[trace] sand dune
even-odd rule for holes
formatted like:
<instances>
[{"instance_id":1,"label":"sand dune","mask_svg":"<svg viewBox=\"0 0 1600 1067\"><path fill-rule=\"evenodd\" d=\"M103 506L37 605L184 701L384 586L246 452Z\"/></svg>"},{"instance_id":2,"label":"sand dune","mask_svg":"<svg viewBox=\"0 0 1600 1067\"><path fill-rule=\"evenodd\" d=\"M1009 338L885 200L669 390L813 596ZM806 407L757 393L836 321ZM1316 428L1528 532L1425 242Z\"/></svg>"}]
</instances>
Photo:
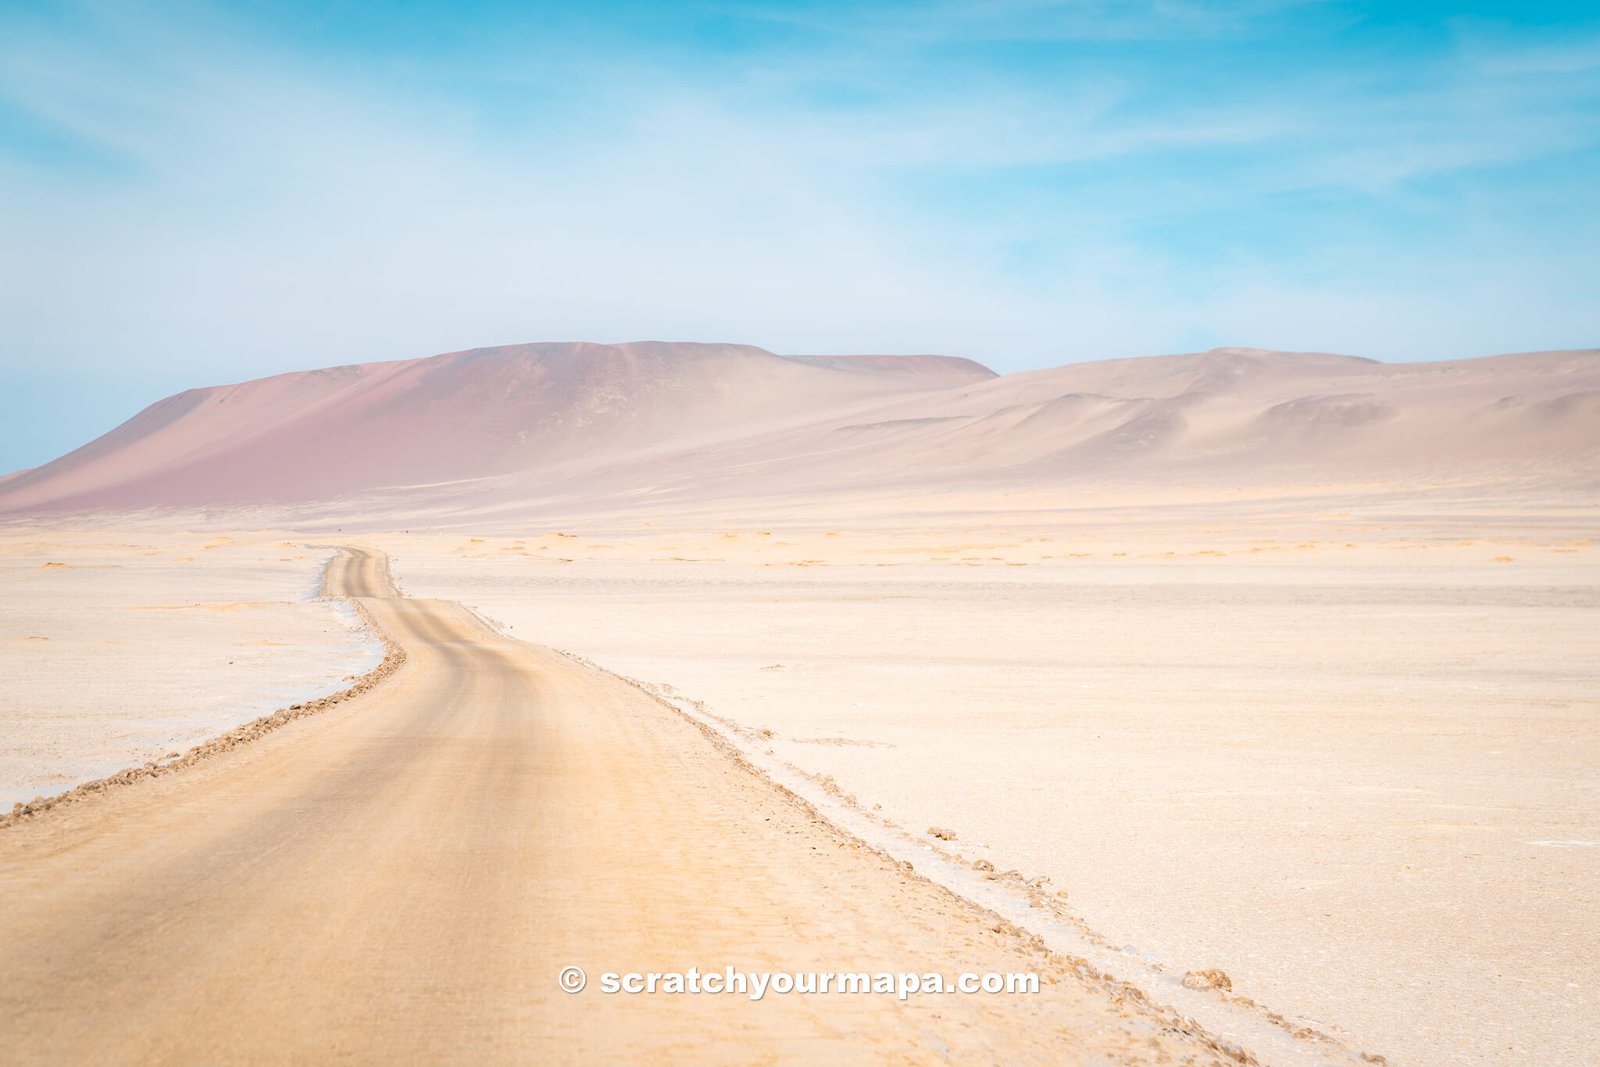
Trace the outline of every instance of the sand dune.
<instances>
[{"instance_id":1,"label":"sand dune","mask_svg":"<svg viewBox=\"0 0 1600 1067\"><path fill-rule=\"evenodd\" d=\"M388 486L425 485L515 473L538 474L572 461L625 460L670 442L679 448L760 431L865 400L914 393L993 376L971 361L940 357L780 357L750 346L640 343L627 345L541 344L478 349L417 360L347 366L290 374L229 386L190 390L159 402L93 443L8 483L0 509L11 511L49 506L85 509L203 504L280 503L327 499Z\"/></svg>"},{"instance_id":2,"label":"sand dune","mask_svg":"<svg viewBox=\"0 0 1600 1067\"><path fill-rule=\"evenodd\" d=\"M886 405L871 419L856 418L767 441L757 453L775 466L814 455L896 484L970 484L974 480L1039 486L1105 483L1264 484L1330 480L1467 478L1593 479L1600 450L1600 426L1592 412L1600 382L1600 352L1539 353L1430 364L1391 365L1343 356L1222 349L1194 355L1089 363L1013 375Z\"/></svg>"},{"instance_id":3,"label":"sand dune","mask_svg":"<svg viewBox=\"0 0 1600 1067\"><path fill-rule=\"evenodd\" d=\"M1337 355L1224 348L1198 354L1094 362L999 377L971 361L942 357L782 357L750 346L641 343L628 345L542 344L479 349L418 360L339 367L184 393L161 401L110 433L59 460L0 482L0 514L185 506L314 504L325 514L350 507L388 521L441 512L509 516L550 509L618 508L841 491L903 493L985 485L1045 488L1108 484L1214 486L1384 481L1593 485L1600 451L1600 351L1522 354L1427 364L1387 364Z\"/></svg>"}]
</instances>

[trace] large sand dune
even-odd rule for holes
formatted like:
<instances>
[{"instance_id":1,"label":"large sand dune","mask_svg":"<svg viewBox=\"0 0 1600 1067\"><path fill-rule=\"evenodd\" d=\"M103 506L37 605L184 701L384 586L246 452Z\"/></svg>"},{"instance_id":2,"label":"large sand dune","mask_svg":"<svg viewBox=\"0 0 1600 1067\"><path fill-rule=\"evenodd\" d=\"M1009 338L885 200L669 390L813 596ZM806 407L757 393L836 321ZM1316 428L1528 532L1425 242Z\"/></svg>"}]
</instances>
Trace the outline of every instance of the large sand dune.
<instances>
[{"instance_id":1,"label":"large sand dune","mask_svg":"<svg viewBox=\"0 0 1600 1067\"><path fill-rule=\"evenodd\" d=\"M186 392L166 398L87 446L8 483L0 507L12 511L46 505L86 508L302 502L391 487L424 486L518 474L538 477L577 463L626 462L670 444L678 450L761 431L889 395L900 396L993 376L971 361L939 357L780 357L749 346L641 343L624 345L536 344L471 350L419 360L344 366Z\"/></svg>"},{"instance_id":2,"label":"large sand dune","mask_svg":"<svg viewBox=\"0 0 1600 1067\"><path fill-rule=\"evenodd\" d=\"M923 492L972 487L1247 486L1370 482L1595 485L1600 446L1600 354L1593 350L1526 354L1437 363L1393 365L1334 355L1220 349L1198 354L1088 363L1000 377L969 361L942 357L781 357L749 346L642 343L625 345L543 344L480 349L417 360L338 367L183 393L155 404L115 430L59 460L0 482L0 514L175 506L300 505L299 515L356 510L385 524L416 517L486 518L774 498L799 493Z\"/></svg>"}]
</instances>

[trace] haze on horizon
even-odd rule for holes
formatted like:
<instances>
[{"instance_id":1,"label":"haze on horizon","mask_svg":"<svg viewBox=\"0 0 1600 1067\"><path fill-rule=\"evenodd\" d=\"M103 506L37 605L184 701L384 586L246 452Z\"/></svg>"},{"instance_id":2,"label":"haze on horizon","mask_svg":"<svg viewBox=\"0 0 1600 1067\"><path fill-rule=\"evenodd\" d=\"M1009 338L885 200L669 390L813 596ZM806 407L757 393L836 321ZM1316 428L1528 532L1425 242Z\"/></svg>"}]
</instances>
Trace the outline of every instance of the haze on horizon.
<instances>
[{"instance_id":1,"label":"haze on horizon","mask_svg":"<svg viewBox=\"0 0 1600 1067\"><path fill-rule=\"evenodd\" d=\"M1150 3L683 3L382 5L66 3L45 7L0 2L0 426L0 472L40 464L98 435L158 397L186 388L332 364L404 358L512 341L657 338L752 343L777 352L935 352L971 357L1004 372L1086 359L1248 345L1410 360L1592 346L1600 335L1600 214L1592 181L1600 159L1600 15L1578 4Z\"/></svg>"}]
</instances>

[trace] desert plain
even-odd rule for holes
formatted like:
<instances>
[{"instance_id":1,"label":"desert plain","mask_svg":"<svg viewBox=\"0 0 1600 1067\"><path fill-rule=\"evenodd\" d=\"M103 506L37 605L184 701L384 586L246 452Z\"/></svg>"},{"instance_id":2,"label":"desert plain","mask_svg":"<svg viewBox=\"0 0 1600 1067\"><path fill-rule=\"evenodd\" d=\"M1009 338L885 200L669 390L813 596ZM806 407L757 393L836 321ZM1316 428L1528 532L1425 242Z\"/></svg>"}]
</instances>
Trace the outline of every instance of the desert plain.
<instances>
[{"instance_id":1,"label":"desert plain","mask_svg":"<svg viewBox=\"0 0 1600 1067\"><path fill-rule=\"evenodd\" d=\"M1600 1059L1600 516L1595 352L1407 366L1236 350L1006 376L939 359L790 360L732 346L527 347L311 373L175 397L71 457L1 482L0 797L24 802L0 829L1 945L13 963L4 1034L21 1063L133 1048L136 1060L418 1053L433 1059L651 1057L750 1060L1578 1064ZM1040 970L1050 978L1040 998L694 1000L561 995L553 975L566 962L622 970L676 962L795 969ZM284 705L318 711L170 773L160 762ZM52 805L50 795L152 761L158 773ZM363 691L318 704L375 669L389 672ZM1190 988L1183 975L1221 971L1226 988ZM221 1019L196 1039L184 1021Z\"/></svg>"}]
</instances>

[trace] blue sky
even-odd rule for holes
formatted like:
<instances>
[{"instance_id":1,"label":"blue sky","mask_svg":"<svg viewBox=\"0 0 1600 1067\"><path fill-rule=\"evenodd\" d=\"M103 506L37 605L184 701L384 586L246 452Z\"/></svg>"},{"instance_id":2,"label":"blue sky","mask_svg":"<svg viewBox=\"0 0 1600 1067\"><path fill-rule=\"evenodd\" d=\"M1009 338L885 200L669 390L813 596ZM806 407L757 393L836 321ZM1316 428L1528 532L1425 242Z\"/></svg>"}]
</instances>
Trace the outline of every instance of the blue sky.
<instances>
[{"instance_id":1,"label":"blue sky","mask_svg":"<svg viewBox=\"0 0 1600 1067\"><path fill-rule=\"evenodd\" d=\"M1401 361L1600 343L1600 9L1588 4L970 2L438 3L0 2L0 470L37 464L78 445L170 391L294 369L528 340L740 340L783 352L940 352L973 356L1004 372L1089 358L1191 350L1224 344L1339 351Z\"/></svg>"}]
</instances>

